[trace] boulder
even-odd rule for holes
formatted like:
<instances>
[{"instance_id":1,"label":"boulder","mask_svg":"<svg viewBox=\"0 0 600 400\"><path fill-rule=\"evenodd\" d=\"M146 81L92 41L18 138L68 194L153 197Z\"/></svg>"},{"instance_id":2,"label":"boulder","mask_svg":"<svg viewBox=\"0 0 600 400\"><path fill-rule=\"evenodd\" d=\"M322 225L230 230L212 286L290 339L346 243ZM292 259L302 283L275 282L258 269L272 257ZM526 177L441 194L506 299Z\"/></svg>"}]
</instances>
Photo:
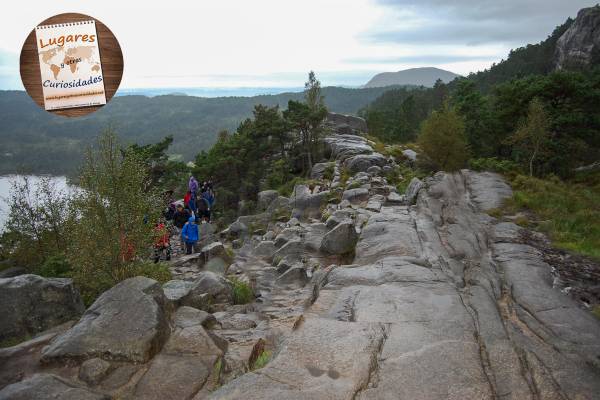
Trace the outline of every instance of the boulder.
<instances>
[{"instance_id":1,"label":"boulder","mask_svg":"<svg viewBox=\"0 0 600 400\"><path fill-rule=\"evenodd\" d=\"M293 205L292 216L298 219L320 218L321 214L321 207L326 204L329 196L330 191L323 191L318 193L312 194L308 186L304 185L295 185L294 192L289 202Z\"/></svg>"},{"instance_id":2,"label":"boulder","mask_svg":"<svg viewBox=\"0 0 600 400\"><path fill-rule=\"evenodd\" d=\"M28 274L9 278L0 279L0 340L28 335L32 335L75 318L79 318L85 309L78 291L73 285L73 280L65 278L45 278L35 275Z\"/></svg>"},{"instance_id":3,"label":"boulder","mask_svg":"<svg viewBox=\"0 0 600 400\"><path fill-rule=\"evenodd\" d=\"M330 254L335 254L339 255L348 253L353 251L358 238L355 228L352 222L344 220L324 235L321 245L321 251Z\"/></svg>"},{"instance_id":4,"label":"boulder","mask_svg":"<svg viewBox=\"0 0 600 400\"><path fill-rule=\"evenodd\" d=\"M414 177L409 184L406 190L405 198L408 205L412 205L416 203L417 197L419 192L423 187L423 182L419 179L415 177Z\"/></svg>"},{"instance_id":5,"label":"boulder","mask_svg":"<svg viewBox=\"0 0 600 400\"><path fill-rule=\"evenodd\" d=\"M248 233L248 229L247 225L242 222L239 219L229 225L230 226L221 232L221 236L233 239L241 237Z\"/></svg>"},{"instance_id":6,"label":"boulder","mask_svg":"<svg viewBox=\"0 0 600 400\"><path fill-rule=\"evenodd\" d=\"M387 196L385 205L400 205L404 203L404 197L395 192L390 192Z\"/></svg>"},{"instance_id":7,"label":"boulder","mask_svg":"<svg viewBox=\"0 0 600 400\"><path fill-rule=\"evenodd\" d=\"M324 138L324 141L326 148L332 157L338 160L343 161L348 158L360 154L369 154L373 152L373 148L369 145L364 137L353 135L345 135L331 135Z\"/></svg>"},{"instance_id":8,"label":"boulder","mask_svg":"<svg viewBox=\"0 0 600 400\"><path fill-rule=\"evenodd\" d=\"M264 257L262 258L270 259L273 255L277 249L273 241L261 241L255 248L254 250L254 254L259 257Z\"/></svg>"},{"instance_id":9,"label":"boulder","mask_svg":"<svg viewBox=\"0 0 600 400\"><path fill-rule=\"evenodd\" d=\"M326 118L326 122L333 126L341 126L345 125L349 127L353 130L362 133L366 133L368 129L365 119L359 117L330 112L329 111Z\"/></svg>"},{"instance_id":10,"label":"boulder","mask_svg":"<svg viewBox=\"0 0 600 400\"><path fill-rule=\"evenodd\" d=\"M232 286L230 282L222 276L210 271L203 271L195 281L187 296L182 299L181 304L184 305L200 309L206 309L211 305L217 303L230 303L232 300Z\"/></svg>"},{"instance_id":11,"label":"boulder","mask_svg":"<svg viewBox=\"0 0 600 400\"><path fill-rule=\"evenodd\" d=\"M275 246L279 248L291 240L300 238L301 228L294 226L295 227L286 228L279 233L276 237L274 241Z\"/></svg>"},{"instance_id":12,"label":"boulder","mask_svg":"<svg viewBox=\"0 0 600 400\"><path fill-rule=\"evenodd\" d=\"M265 211L273 201L279 197L278 191L274 190L266 190L258 193L257 198L257 209L261 211Z\"/></svg>"},{"instance_id":13,"label":"boulder","mask_svg":"<svg viewBox=\"0 0 600 400\"><path fill-rule=\"evenodd\" d=\"M346 200L353 204L359 204L368 201L369 197L369 193L368 189L362 188L356 188L354 189L349 189L345 191L342 196L342 200Z\"/></svg>"},{"instance_id":14,"label":"boulder","mask_svg":"<svg viewBox=\"0 0 600 400\"><path fill-rule=\"evenodd\" d=\"M111 360L138 362L145 362L159 351L169 334L167 299L160 284L154 280L144 277L134 277L121 282L101 295L83 315L79 322L68 331L56 337L42 353L42 361L46 362L65 359L81 360L96 357Z\"/></svg>"},{"instance_id":15,"label":"boulder","mask_svg":"<svg viewBox=\"0 0 600 400\"><path fill-rule=\"evenodd\" d=\"M193 325L177 326L161 352L152 361L148 370L142 377L136 386L133 398L140 399L156 400L173 399L190 399L201 389L210 375L213 371L216 361L223 355L223 351L217 346L201 324L197 323Z\"/></svg>"},{"instance_id":16,"label":"boulder","mask_svg":"<svg viewBox=\"0 0 600 400\"><path fill-rule=\"evenodd\" d=\"M387 164L386 158L382 155L378 153L374 153L372 154L361 154L353 156L345 160L344 165L351 173L362 172L366 172L370 167L375 166L382 167Z\"/></svg>"},{"instance_id":17,"label":"boulder","mask_svg":"<svg viewBox=\"0 0 600 400\"><path fill-rule=\"evenodd\" d=\"M369 167L366 172L371 175L374 176L380 175L382 171L382 168L376 165Z\"/></svg>"},{"instance_id":18,"label":"boulder","mask_svg":"<svg viewBox=\"0 0 600 400\"><path fill-rule=\"evenodd\" d=\"M186 306L182 306L177 310L173 316L173 323L176 327L180 328L184 328L192 326L201 325L208 329L212 328L217 322L215 317L211 314L205 311Z\"/></svg>"},{"instance_id":19,"label":"boulder","mask_svg":"<svg viewBox=\"0 0 600 400\"><path fill-rule=\"evenodd\" d=\"M205 262L211 259L211 258L223 256L227 257L224 246L221 242L215 242L203 247L200 253L204 258Z\"/></svg>"},{"instance_id":20,"label":"boulder","mask_svg":"<svg viewBox=\"0 0 600 400\"><path fill-rule=\"evenodd\" d=\"M417 160L417 154L414 150L408 149L404 150L403 149L402 153L409 161L414 162Z\"/></svg>"},{"instance_id":21,"label":"boulder","mask_svg":"<svg viewBox=\"0 0 600 400\"><path fill-rule=\"evenodd\" d=\"M283 196L279 196L274 199L266 209L266 213L272 218L278 218L287 216L289 219L289 215L292 211L292 207L288 198Z\"/></svg>"},{"instance_id":22,"label":"boulder","mask_svg":"<svg viewBox=\"0 0 600 400\"><path fill-rule=\"evenodd\" d=\"M334 162L326 162L324 163L318 163L314 164L310 175L311 179L324 179L324 174L327 168L333 168L335 164Z\"/></svg>"},{"instance_id":23,"label":"boulder","mask_svg":"<svg viewBox=\"0 0 600 400\"><path fill-rule=\"evenodd\" d=\"M176 279L167 282L163 285L163 289L165 296L168 300L172 302L176 305L180 304L182 299L189 294L190 291L193 286L193 282Z\"/></svg>"},{"instance_id":24,"label":"boulder","mask_svg":"<svg viewBox=\"0 0 600 400\"><path fill-rule=\"evenodd\" d=\"M288 269L281 275L277 279L277 283L286 285L289 284L296 284L305 285L309 280L306 271L305 267L300 263L296 263L292 267Z\"/></svg>"},{"instance_id":25,"label":"boulder","mask_svg":"<svg viewBox=\"0 0 600 400\"><path fill-rule=\"evenodd\" d=\"M106 377L111 367L110 363L106 361L99 358L93 358L83 362L79 370L79 379L85 382L89 385L94 386L98 384L102 379Z\"/></svg>"},{"instance_id":26,"label":"boulder","mask_svg":"<svg viewBox=\"0 0 600 400\"><path fill-rule=\"evenodd\" d=\"M27 270L25 268L19 267L10 267L1 271L0 272L0 279L7 278L15 277L16 276L23 275L27 274Z\"/></svg>"},{"instance_id":27,"label":"boulder","mask_svg":"<svg viewBox=\"0 0 600 400\"><path fill-rule=\"evenodd\" d=\"M28 400L32 399L39 400L110 400L109 396L93 392L86 388L75 384L55 375L49 374L36 374L26 379L8 386L0 391L0 399L5 400Z\"/></svg>"}]
</instances>

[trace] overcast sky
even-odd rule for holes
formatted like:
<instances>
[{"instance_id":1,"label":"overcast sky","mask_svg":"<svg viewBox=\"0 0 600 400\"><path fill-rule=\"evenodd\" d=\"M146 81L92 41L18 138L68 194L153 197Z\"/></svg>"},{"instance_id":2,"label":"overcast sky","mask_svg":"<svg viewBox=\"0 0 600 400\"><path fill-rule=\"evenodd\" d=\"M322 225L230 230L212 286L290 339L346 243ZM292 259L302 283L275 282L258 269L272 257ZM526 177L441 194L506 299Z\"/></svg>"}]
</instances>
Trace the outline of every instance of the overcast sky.
<instances>
[{"instance_id":1,"label":"overcast sky","mask_svg":"<svg viewBox=\"0 0 600 400\"><path fill-rule=\"evenodd\" d=\"M325 85L362 85L375 73L424 66L434 66L465 75L485 68L505 57L510 49L545 39L555 27L576 14L580 8L592 6L596 1L572 0L244 0L145 1L107 0L93 2L77 0L45 1L19 0L10 4L0 25L0 89L22 88L18 74L18 56L24 40L33 27L50 16L65 12L79 12L93 16L107 25L119 39L124 55L125 69L121 88L150 87L180 87L301 86L309 70L314 70Z\"/></svg>"}]
</instances>

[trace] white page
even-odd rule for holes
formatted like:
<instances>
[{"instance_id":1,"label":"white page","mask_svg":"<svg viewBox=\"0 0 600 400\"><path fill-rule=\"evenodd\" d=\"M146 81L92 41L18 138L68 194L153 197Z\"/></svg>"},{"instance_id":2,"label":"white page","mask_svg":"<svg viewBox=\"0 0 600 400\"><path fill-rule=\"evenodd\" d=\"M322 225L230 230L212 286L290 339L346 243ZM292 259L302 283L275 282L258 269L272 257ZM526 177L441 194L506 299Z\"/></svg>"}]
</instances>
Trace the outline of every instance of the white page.
<instances>
[{"instance_id":1,"label":"white page","mask_svg":"<svg viewBox=\"0 0 600 400\"><path fill-rule=\"evenodd\" d=\"M50 110L101 105L106 104L104 85L95 21L94 20L50 25L44 25L36 27L36 34L44 100L46 110Z\"/></svg>"}]
</instances>

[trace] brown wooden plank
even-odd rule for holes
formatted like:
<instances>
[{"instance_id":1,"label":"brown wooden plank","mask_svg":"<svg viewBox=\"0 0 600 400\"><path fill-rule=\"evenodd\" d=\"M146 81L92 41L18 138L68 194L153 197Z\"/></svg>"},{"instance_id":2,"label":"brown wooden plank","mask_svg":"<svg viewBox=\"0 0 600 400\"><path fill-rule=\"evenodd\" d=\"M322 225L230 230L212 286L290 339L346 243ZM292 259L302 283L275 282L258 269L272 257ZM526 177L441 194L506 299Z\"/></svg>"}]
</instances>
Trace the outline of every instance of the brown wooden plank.
<instances>
[{"instance_id":1,"label":"brown wooden plank","mask_svg":"<svg viewBox=\"0 0 600 400\"><path fill-rule=\"evenodd\" d=\"M56 24L89 20L95 20L106 97L107 103L114 96L122 79L123 67L123 58L120 46L114 34L100 21L87 15L75 13L64 13L52 17L45 20L38 25ZM23 84L27 92L40 107L44 108L43 94L36 40L35 27L30 33L24 43L20 57L20 71ZM54 114L71 117L86 115L97 110L103 106L94 106L48 111Z\"/></svg>"}]
</instances>

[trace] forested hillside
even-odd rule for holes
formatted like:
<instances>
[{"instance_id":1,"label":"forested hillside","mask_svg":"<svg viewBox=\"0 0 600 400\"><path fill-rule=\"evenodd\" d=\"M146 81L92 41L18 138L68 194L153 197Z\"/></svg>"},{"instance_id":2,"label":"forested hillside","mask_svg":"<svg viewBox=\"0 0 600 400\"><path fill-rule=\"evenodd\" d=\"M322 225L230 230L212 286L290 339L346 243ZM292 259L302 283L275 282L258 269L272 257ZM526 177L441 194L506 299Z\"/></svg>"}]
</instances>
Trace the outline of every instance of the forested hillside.
<instances>
[{"instance_id":1,"label":"forested hillside","mask_svg":"<svg viewBox=\"0 0 600 400\"><path fill-rule=\"evenodd\" d=\"M574 168L597 161L600 148L600 67L594 63L574 70L557 69L555 61L558 40L575 22L569 18L564 24L556 28L546 40L538 44L530 45L511 51L508 58L486 70L462 79L457 79L446 85L439 80L433 89L412 90L396 89L386 93L360 112L367 120L371 134L387 141L396 142L409 142L417 139L422 122L435 110L439 110L445 102L462 120L471 158L497 158L507 160L531 169L535 175L542 176L554 174L564 177L570 176ZM536 145L535 157L527 157L532 151L532 140L518 140L516 133L526 124L533 99L539 102L546 129L544 136ZM580 15L596 15L600 7L581 10ZM584 49L586 43L579 43ZM593 31L593 27L583 27Z\"/></svg>"},{"instance_id":2,"label":"forested hillside","mask_svg":"<svg viewBox=\"0 0 600 400\"><path fill-rule=\"evenodd\" d=\"M251 116L255 105L279 106L284 109L289 101L302 99L303 93L287 93L249 97L202 98L198 97L169 95L153 97L137 96L118 96L100 111L84 117L69 119L47 113L34 104L25 92L0 90L0 174L19 172L71 174L80 163L83 148L103 130L110 126L117 129L123 139L131 143L147 144L159 141L167 135L172 135L174 139L170 152L181 155L184 160L192 160L199 151L207 149L216 142L217 134L223 130L234 131L244 119ZM389 88L350 89L335 87L322 88L326 104L330 110L343 113L355 113Z\"/></svg>"}]
</instances>

